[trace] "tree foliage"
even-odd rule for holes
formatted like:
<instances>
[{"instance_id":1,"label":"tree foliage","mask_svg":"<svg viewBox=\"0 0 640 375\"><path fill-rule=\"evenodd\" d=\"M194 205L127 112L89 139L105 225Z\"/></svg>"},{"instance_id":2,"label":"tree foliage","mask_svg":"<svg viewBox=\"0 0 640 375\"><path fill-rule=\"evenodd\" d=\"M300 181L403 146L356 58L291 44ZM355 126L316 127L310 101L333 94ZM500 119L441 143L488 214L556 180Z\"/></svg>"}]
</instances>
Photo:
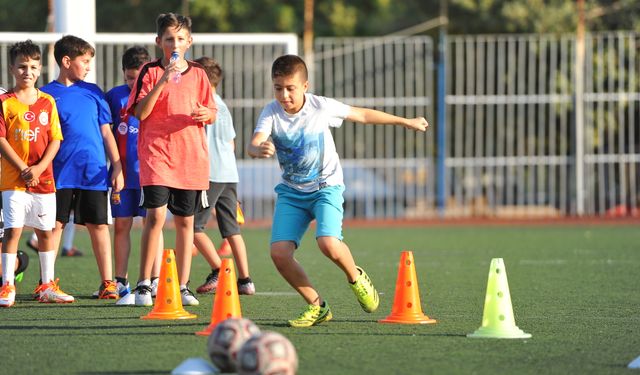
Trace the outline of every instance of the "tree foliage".
<instances>
[{"instance_id":1,"label":"tree foliage","mask_svg":"<svg viewBox=\"0 0 640 375\"><path fill-rule=\"evenodd\" d=\"M184 13L185 9L193 19L194 32L293 32L302 35L304 0L110 0L96 2L98 32L155 32L155 17L160 13L169 12ZM575 31L577 19L576 0L448 0L449 33L460 34L497 33L566 33ZM440 12L440 0L315 0L314 15L314 31L316 36L368 36L383 35L404 29L439 16ZM585 0L587 30L631 30L640 31L640 0ZM45 31L48 9L47 0L0 0L0 31Z\"/></svg>"}]
</instances>

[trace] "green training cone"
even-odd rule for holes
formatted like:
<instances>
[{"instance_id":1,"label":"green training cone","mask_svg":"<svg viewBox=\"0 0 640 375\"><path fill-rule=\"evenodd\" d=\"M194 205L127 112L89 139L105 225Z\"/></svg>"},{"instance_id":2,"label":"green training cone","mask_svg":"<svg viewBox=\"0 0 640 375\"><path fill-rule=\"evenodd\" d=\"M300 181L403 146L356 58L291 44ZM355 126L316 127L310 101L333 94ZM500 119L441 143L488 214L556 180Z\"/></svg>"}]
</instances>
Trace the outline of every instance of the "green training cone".
<instances>
[{"instance_id":1,"label":"green training cone","mask_svg":"<svg viewBox=\"0 0 640 375\"><path fill-rule=\"evenodd\" d=\"M516 326L512 306L505 266L502 258L494 258L491 262L488 279L484 309L482 322L482 326L473 333L467 335L468 337L477 338L503 338L507 339L530 338L531 334L526 333Z\"/></svg>"}]
</instances>

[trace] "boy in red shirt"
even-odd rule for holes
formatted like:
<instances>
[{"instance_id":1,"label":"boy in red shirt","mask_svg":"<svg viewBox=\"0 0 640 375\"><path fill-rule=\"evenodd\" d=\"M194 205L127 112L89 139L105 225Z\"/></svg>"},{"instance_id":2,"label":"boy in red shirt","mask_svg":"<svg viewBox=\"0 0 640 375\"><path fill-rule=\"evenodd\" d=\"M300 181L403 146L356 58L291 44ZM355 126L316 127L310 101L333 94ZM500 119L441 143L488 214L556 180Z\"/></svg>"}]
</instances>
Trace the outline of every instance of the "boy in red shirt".
<instances>
[{"instance_id":1,"label":"boy in red shirt","mask_svg":"<svg viewBox=\"0 0 640 375\"><path fill-rule=\"evenodd\" d=\"M140 120L140 128L138 148L140 167L140 184L142 188L142 206L147 209L147 219L144 225L141 242L140 276L135 291L135 304L149 306L153 304L151 296L150 280L155 251L158 247L167 209L174 215L176 231L176 260L183 305L199 305L198 301L187 287L189 279L192 253L194 214L200 205L207 206L205 193L209 185L208 151L204 125L215 121L217 110L206 73L200 65L184 59L184 54L192 46L191 21L189 17L169 13L159 15L156 21L157 27L156 45L163 51L163 57L144 65L135 83L128 101L128 110Z\"/></svg>"}]
</instances>

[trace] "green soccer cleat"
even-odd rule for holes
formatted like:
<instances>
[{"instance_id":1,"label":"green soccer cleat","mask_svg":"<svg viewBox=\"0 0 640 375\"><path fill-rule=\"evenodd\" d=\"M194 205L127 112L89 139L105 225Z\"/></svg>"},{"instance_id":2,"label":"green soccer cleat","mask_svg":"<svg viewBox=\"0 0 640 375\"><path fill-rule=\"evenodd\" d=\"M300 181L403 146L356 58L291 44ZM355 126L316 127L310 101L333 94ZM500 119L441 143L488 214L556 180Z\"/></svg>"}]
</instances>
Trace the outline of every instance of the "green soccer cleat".
<instances>
[{"instance_id":1,"label":"green soccer cleat","mask_svg":"<svg viewBox=\"0 0 640 375\"><path fill-rule=\"evenodd\" d=\"M356 267L360 273L354 283L350 285L359 303L364 311L370 313L374 312L378 308L379 302L379 295L367 274L362 268Z\"/></svg>"},{"instance_id":2,"label":"green soccer cleat","mask_svg":"<svg viewBox=\"0 0 640 375\"><path fill-rule=\"evenodd\" d=\"M299 317L293 320L289 320L289 325L296 328L313 326L332 319L332 314L328 303L324 300L324 307L320 306L312 305L307 305L306 309L303 311Z\"/></svg>"}]
</instances>

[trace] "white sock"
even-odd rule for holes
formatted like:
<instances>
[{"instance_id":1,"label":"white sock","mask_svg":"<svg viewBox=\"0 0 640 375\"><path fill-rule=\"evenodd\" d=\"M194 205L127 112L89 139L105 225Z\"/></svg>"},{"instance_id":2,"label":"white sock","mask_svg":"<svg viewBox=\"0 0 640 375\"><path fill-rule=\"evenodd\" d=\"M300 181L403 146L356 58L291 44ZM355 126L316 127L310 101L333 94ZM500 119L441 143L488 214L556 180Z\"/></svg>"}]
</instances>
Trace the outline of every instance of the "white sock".
<instances>
[{"instance_id":1,"label":"white sock","mask_svg":"<svg viewBox=\"0 0 640 375\"><path fill-rule=\"evenodd\" d=\"M68 222L63 231L62 247L67 250L73 248L73 244L75 233L75 224L73 224L73 216L70 216L70 222Z\"/></svg>"},{"instance_id":2,"label":"white sock","mask_svg":"<svg viewBox=\"0 0 640 375\"><path fill-rule=\"evenodd\" d=\"M142 285L149 286L151 285L150 279L144 279L140 281L136 284L138 285Z\"/></svg>"},{"instance_id":3,"label":"white sock","mask_svg":"<svg viewBox=\"0 0 640 375\"><path fill-rule=\"evenodd\" d=\"M47 251L45 252L39 252L40 267L41 271L41 275L42 283L45 284L54 280L55 251Z\"/></svg>"},{"instance_id":4,"label":"white sock","mask_svg":"<svg viewBox=\"0 0 640 375\"><path fill-rule=\"evenodd\" d=\"M180 290L186 289L188 287L185 285L180 285Z\"/></svg>"},{"instance_id":5,"label":"white sock","mask_svg":"<svg viewBox=\"0 0 640 375\"><path fill-rule=\"evenodd\" d=\"M5 284L14 285L15 280L15 266L17 255L16 253L11 254L9 253L2 253L1 257L2 261L2 267L3 283Z\"/></svg>"}]
</instances>

